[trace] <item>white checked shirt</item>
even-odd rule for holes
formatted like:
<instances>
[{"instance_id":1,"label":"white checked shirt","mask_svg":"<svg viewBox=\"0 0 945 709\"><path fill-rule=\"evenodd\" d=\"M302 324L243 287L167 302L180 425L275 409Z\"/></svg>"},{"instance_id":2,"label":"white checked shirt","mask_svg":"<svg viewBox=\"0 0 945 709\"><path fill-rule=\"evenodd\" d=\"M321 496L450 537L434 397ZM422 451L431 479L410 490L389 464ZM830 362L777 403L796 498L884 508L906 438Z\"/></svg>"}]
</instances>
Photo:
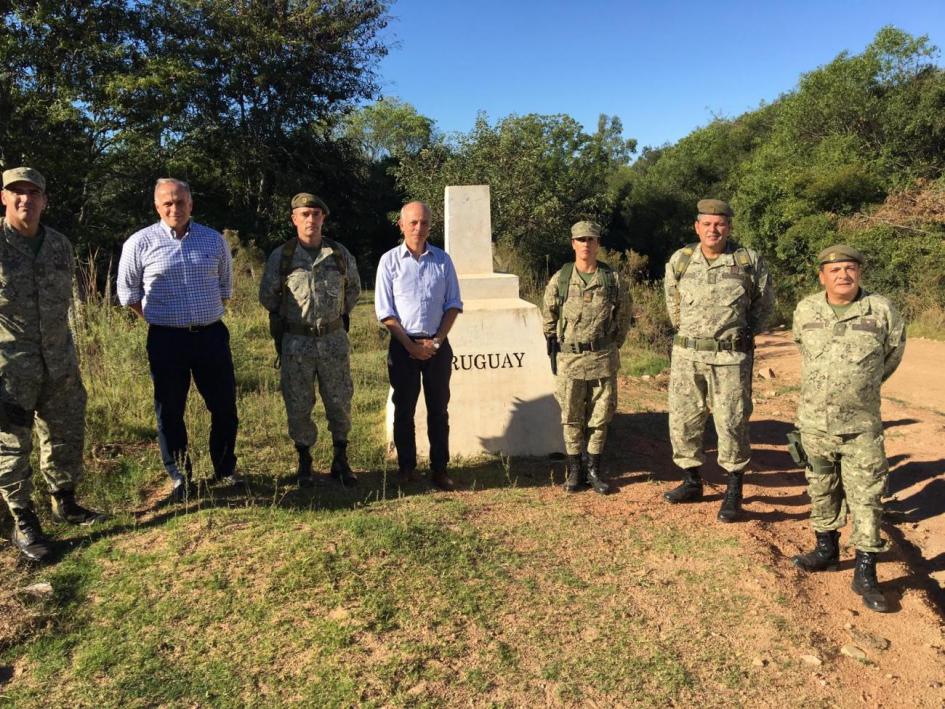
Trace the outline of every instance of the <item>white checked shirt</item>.
<instances>
[{"instance_id":1,"label":"white checked shirt","mask_svg":"<svg viewBox=\"0 0 945 709\"><path fill-rule=\"evenodd\" d=\"M149 324L173 327L204 326L220 320L224 312L223 301L232 297L232 261L228 245L220 232L191 221L184 235L178 239L166 224L159 222L137 232L128 238L123 247L118 272L117 287L119 300L124 306L141 303L145 319Z\"/></svg>"}]
</instances>

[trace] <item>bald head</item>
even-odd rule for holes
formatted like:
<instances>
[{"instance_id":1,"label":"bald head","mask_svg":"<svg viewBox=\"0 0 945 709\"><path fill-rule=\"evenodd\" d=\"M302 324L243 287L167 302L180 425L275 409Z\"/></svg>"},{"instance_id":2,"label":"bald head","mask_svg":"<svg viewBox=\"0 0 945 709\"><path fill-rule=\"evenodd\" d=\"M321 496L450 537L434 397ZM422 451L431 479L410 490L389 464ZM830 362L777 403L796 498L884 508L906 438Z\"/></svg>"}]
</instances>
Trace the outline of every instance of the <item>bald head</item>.
<instances>
[{"instance_id":1,"label":"bald head","mask_svg":"<svg viewBox=\"0 0 945 709\"><path fill-rule=\"evenodd\" d=\"M426 242L429 236L431 213L429 206L422 201L414 201L403 206L398 224L404 238L404 244L413 255L418 256L426 251Z\"/></svg>"},{"instance_id":2,"label":"bald head","mask_svg":"<svg viewBox=\"0 0 945 709\"><path fill-rule=\"evenodd\" d=\"M431 219L432 213L429 206L425 202L419 201L415 201L405 204L401 209L399 222L402 222L407 211L412 211L418 208L422 210L428 221Z\"/></svg>"}]
</instances>

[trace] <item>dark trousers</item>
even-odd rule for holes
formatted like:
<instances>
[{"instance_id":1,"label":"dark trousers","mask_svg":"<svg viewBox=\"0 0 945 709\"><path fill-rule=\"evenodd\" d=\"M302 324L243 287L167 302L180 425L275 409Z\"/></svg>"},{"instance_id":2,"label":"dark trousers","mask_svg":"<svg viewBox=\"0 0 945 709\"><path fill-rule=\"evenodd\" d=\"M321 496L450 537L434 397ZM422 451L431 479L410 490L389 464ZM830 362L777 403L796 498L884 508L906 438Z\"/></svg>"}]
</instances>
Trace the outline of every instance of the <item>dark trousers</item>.
<instances>
[{"instance_id":1,"label":"dark trousers","mask_svg":"<svg viewBox=\"0 0 945 709\"><path fill-rule=\"evenodd\" d=\"M449 383L452 371L453 352L448 341L444 341L436 355L427 360L412 359L402 345L393 336L390 341L388 355L388 374L393 393L394 414L393 435L398 457L398 466L401 471L411 471L416 468L415 411L421 388L421 380L427 411L427 426L429 442L431 471L445 472L449 458L449 431L448 404L450 396Z\"/></svg>"},{"instance_id":2,"label":"dark trousers","mask_svg":"<svg viewBox=\"0 0 945 709\"><path fill-rule=\"evenodd\" d=\"M148 332L147 350L153 386L159 445L164 466L171 478L176 481L190 477L192 470L188 449L188 437L184 421L185 406L192 378L210 413L211 419L209 442L210 457L216 478L233 474L236 464L235 445L238 423L233 362L229 346L229 332L221 320L211 325L196 331L151 325Z\"/></svg>"}]
</instances>

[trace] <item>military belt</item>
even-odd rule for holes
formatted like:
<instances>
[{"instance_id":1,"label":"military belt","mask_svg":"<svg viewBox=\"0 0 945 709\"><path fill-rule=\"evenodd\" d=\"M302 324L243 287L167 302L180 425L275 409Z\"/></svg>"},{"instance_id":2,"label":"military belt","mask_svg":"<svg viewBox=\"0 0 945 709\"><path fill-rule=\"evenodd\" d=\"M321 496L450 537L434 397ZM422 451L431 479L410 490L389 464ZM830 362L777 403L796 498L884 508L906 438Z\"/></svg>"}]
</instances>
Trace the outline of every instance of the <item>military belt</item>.
<instances>
[{"instance_id":1,"label":"military belt","mask_svg":"<svg viewBox=\"0 0 945 709\"><path fill-rule=\"evenodd\" d=\"M565 353L576 354L587 352L594 352L606 349L613 343L612 339L608 337L601 337L589 342L566 342L561 344L561 352Z\"/></svg>"},{"instance_id":2,"label":"military belt","mask_svg":"<svg viewBox=\"0 0 945 709\"><path fill-rule=\"evenodd\" d=\"M750 342L746 339L742 338L738 338L722 340L717 340L713 338L691 338L679 335L675 335L673 339L673 344L681 347L698 351L709 352L721 352L725 351L740 352L750 352Z\"/></svg>"},{"instance_id":3,"label":"military belt","mask_svg":"<svg viewBox=\"0 0 945 709\"><path fill-rule=\"evenodd\" d=\"M310 337L319 337L337 331L343 327L343 320L339 318L329 323L317 326L312 326L302 323L286 323L284 329L284 334L289 334Z\"/></svg>"}]
</instances>

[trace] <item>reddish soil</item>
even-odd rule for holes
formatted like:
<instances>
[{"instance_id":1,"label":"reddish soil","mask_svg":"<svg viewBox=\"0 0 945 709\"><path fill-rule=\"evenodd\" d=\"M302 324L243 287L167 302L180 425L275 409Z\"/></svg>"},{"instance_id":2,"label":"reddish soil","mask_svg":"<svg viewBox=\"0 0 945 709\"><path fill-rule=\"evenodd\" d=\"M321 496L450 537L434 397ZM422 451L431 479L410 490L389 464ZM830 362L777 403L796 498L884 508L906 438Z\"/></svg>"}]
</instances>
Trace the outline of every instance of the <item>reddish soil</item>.
<instances>
[{"instance_id":1,"label":"reddish soil","mask_svg":"<svg viewBox=\"0 0 945 709\"><path fill-rule=\"evenodd\" d=\"M802 574L791 565L791 556L812 546L813 536L808 523L809 504L803 474L787 455L784 434L791 429L797 402L800 358L789 332L778 332L759 338L754 379L755 411L750 425L754 459L745 483L745 521L724 526L725 532L741 535L744 548L753 558L766 559L780 572L786 594L806 608L805 617L825 641L817 654L823 658L825 648L834 648L829 662L811 667L810 688L824 687L824 701L833 705L839 695L841 706L940 707L945 705L945 512L945 382L940 367L945 358L945 342L910 340L901 369L884 385L882 410L890 469L884 533L892 548L881 556L877 575L894 608L888 615L868 611L851 589L853 548L848 547L850 523L842 531L842 565L838 573ZM725 475L714 463L705 467L708 502L673 506L662 503L661 494L675 484L679 473L672 467L664 420L666 374L651 378L630 379L621 386L621 410L611 439L618 459L629 461L613 470L628 505L660 505L660 515L678 522L714 529L723 527L715 519ZM840 647L853 643L865 651L868 659L859 661L840 655ZM857 630L888 640L888 649L872 648ZM661 484L652 486L627 484L649 470ZM748 594L765 592L746 584L739 590ZM639 423L641 409L651 411L649 422Z\"/></svg>"}]
</instances>

